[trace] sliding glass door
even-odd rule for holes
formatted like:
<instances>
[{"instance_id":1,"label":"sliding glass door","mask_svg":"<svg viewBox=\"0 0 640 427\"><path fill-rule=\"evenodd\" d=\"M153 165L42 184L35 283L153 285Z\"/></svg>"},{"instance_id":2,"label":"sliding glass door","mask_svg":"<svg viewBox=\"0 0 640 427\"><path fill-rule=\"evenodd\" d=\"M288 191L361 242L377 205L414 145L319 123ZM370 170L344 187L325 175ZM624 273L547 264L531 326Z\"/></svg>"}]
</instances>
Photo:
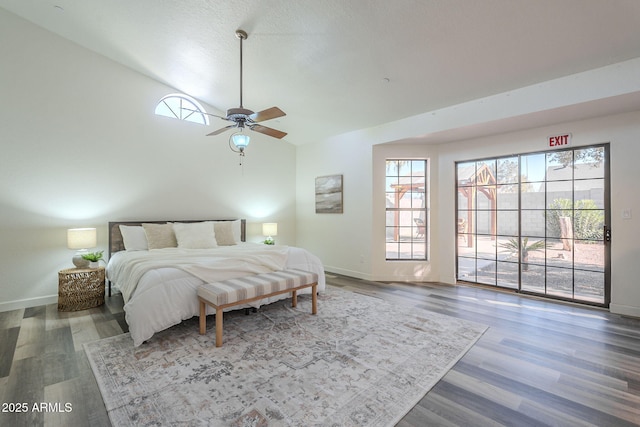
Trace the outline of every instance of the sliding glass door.
<instances>
[{"instance_id":1,"label":"sliding glass door","mask_svg":"<svg viewBox=\"0 0 640 427\"><path fill-rule=\"evenodd\" d=\"M608 144L549 152L534 153L456 163L457 186L457 280L514 289L546 296L604 306L609 305L609 254L608 233L605 226L609 216Z\"/></svg>"}]
</instances>

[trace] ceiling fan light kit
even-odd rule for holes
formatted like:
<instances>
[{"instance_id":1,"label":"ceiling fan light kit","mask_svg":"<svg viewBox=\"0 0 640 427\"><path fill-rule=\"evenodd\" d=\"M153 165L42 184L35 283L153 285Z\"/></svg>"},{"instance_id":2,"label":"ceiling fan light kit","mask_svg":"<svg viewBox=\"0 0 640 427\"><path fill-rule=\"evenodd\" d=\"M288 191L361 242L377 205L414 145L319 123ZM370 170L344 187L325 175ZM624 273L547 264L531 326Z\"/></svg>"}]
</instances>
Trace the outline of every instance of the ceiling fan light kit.
<instances>
[{"instance_id":1,"label":"ceiling fan light kit","mask_svg":"<svg viewBox=\"0 0 640 427\"><path fill-rule=\"evenodd\" d=\"M248 134L243 133L244 126L239 126L239 131L232 134L229 138L229 146L231 150L239 154L241 158L240 166L242 164L242 158L245 155L244 150L248 146L250 142L250 138Z\"/></svg>"},{"instance_id":2,"label":"ceiling fan light kit","mask_svg":"<svg viewBox=\"0 0 640 427\"><path fill-rule=\"evenodd\" d=\"M240 42L240 107L227 109L226 117L208 114L233 123L208 134L207 136L212 136L220 134L230 129L236 128L239 130L230 136L229 141L229 145L232 151L239 153L242 158L245 154L244 151L250 141L250 136L243 132L245 128L279 139L283 138L287 133L258 124L258 123L287 115L279 107L273 107L257 112L247 109L243 107L243 57L242 44L248 37L247 33L240 29L235 33Z\"/></svg>"}]
</instances>

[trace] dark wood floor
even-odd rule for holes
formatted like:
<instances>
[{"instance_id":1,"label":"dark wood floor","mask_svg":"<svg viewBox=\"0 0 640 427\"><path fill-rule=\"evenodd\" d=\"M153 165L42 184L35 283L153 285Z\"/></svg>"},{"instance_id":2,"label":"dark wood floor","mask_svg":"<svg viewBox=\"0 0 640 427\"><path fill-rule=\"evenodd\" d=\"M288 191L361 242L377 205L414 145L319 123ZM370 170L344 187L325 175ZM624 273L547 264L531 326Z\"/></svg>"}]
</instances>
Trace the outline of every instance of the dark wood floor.
<instances>
[{"instance_id":1,"label":"dark wood floor","mask_svg":"<svg viewBox=\"0 0 640 427\"><path fill-rule=\"evenodd\" d=\"M436 312L485 324L490 327L480 340L397 426L402 427L421 426L615 426L640 425L640 320L621 317L602 310L520 296L491 289L435 284L377 283L331 275L327 279L330 285L404 304L423 307ZM82 347L83 343L122 333L127 330L120 295L114 295L104 306L75 313L59 313L56 304L0 313L0 395L1 399L0 426L108 426L109 422L100 394ZM27 413L7 412L15 403L27 403ZM32 406L43 402L59 412L37 412ZM65 412L67 403L71 405L71 412Z\"/></svg>"}]
</instances>

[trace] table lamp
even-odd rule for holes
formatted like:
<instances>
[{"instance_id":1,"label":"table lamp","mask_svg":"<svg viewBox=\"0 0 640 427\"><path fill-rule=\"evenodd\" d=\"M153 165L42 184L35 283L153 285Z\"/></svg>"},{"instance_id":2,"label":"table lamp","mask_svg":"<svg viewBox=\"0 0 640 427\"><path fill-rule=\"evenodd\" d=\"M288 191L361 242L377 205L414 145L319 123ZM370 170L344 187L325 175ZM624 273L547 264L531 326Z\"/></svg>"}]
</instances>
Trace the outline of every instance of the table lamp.
<instances>
[{"instance_id":1,"label":"table lamp","mask_svg":"<svg viewBox=\"0 0 640 427\"><path fill-rule=\"evenodd\" d=\"M275 244L275 241L272 236L277 236L277 223L263 223L262 228L262 232L263 236L268 237L264 240L264 244L273 245Z\"/></svg>"},{"instance_id":2,"label":"table lamp","mask_svg":"<svg viewBox=\"0 0 640 427\"><path fill-rule=\"evenodd\" d=\"M89 265L89 261L82 258L82 255L87 253L87 248L93 248L97 246L97 235L96 228L76 228L67 230L67 245L69 249L76 249L77 251L72 260L74 265L78 268L87 268Z\"/></svg>"}]
</instances>

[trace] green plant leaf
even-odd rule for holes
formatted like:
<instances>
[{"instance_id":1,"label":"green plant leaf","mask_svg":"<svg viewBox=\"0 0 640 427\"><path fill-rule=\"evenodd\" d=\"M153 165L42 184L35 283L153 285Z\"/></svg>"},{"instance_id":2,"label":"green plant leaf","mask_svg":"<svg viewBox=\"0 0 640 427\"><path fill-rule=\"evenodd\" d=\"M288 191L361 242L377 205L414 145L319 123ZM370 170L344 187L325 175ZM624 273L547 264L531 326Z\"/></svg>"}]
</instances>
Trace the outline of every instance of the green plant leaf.
<instances>
[{"instance_id":1,"label":"green plant leaf","mask_svg":"<svg viewBox=\"0 0 640 427\"><path fill-rule=\"evenodd\" d=\"M100 251L96 252L92 252L84 254L81 255L83 259L87 260L91 262L96 262L103 258L103 251Z\"/></svg>"}]
</instances>

